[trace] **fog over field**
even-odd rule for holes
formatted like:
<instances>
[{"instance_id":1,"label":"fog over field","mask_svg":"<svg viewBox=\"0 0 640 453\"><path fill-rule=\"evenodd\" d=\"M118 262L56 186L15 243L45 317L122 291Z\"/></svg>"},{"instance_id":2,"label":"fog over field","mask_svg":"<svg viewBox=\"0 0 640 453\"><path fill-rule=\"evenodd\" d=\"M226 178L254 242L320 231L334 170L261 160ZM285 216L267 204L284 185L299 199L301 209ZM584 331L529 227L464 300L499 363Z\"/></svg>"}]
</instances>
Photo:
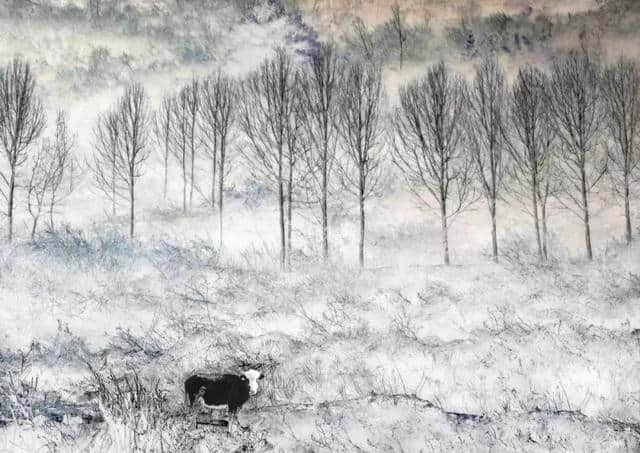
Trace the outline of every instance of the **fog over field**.
<instances>
[{"instance_id":1,"label":"fog over field","mask_svg":"<svg viewBox=\"0 0 640 453\"><path fill-rule=\"evenodd\" d=\"M638 182L640 174L640 4L634 0L532 1L128 0L10 0L0 4L0 410L0 452L224 452L631 451L640 451L640 266ZM190 395L184 381L194 374L209 381ZM224 373L234 391L215 388Z\"/></svg>"}]
</instances>

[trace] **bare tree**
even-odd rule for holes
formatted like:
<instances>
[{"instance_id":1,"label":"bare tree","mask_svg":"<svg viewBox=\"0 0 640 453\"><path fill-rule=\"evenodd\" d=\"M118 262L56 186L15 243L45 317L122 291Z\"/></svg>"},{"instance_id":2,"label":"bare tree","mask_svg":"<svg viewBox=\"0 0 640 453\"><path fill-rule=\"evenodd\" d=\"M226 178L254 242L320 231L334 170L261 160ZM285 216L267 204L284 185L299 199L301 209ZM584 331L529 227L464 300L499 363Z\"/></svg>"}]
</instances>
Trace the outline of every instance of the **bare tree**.
<instances>
[{"instance_id":1,"label":"bare tree","mask_svg":"<svg viewBox=\"0 0 640 453\"><path fill-rule=\"evenodd\" d=\"M542 142L541 153L546 156L548 156L540 170L539 174L541 177L538 183L538 189L537 193L539 202L541 216L542 230L542 241L543 257L548 260L549 254L548 231L548 202L551 197L557 197L562 188L562 183L558 168L558 159L557 146L558 138L554 127L553 126L549 108L543 118L544 122L541 137Z\"/></svg>"},{"instance_id":2,"label":"bare tree","mask_svg":"<svg viewBox=\"0 0 640 453\"><path fill-rule=\"evenodd\" d=\"M135 211L135 186L142 173L144 163L149 156L148 139L150 120L150 113L148 103L148 99L143 87L139 82L128 86L118 105L118 114L121 131L121 147L116 160L119 177L123 180L128 190L130 213L130 236L134 237Z\"/></svg>"},{"instance_id":3,"label":"bare tree","mask_svg":"<svg viewBox=\"0 0 640 453\"><path fill-rule=\"evenodd\" d=\"M309 141L305 131L304 122L306 117L305 110L306 105L300 90L300 79L301 75L299 71L295 71L294 76L294 90L292 94L291 111L286 130L286 175L287 231L286 252L287 268L291 267L292 236L293 222L293 208L295 201L297 190L306 186L308 172L301 168L300 162L303 161L306 155L309 151Z\"/></svg>"},{"instance_id":4,"label":"bare tree","mask_svg":"<svg viewBox=\"0 0 640 453\"><path fill-rule=\"evenodd\" d=\"M199 81L194 77L188 86L183 88L183 94L187 111L187 126L190 162L190 184L189 207L192 208L193 204L193 197L195 181L195 160L197 149L197 141L198 133L197 129L198 123L198 114L200 107L200 96Z\"/></svg>"},{"instance_id":5,"label":"bare tree","mask_svg":"<svg viewBox=\"0 0 640 453\"><path fill-rule=\"evenodd\" d=\"M606 171L606 160L600 156L599 137L604 120L601 102L600 83L601 73L599 61L587 53L573 52L565 58L554 62L549 92L550 100L549 105L556 131L560 141L560 149L559 168L562 173L562 180L565 186L563 192L568 198L568 204L560 198L564 206L583 219L586 254L590 261L593 257L590 224L589 196Z\"/></svg>"},{"instance_id":6,"label":"bare tree","mask_svg":"<svg viewBox=\"0 0 640 453\"><path fill-rule=\"evenodd\" d=\"M172 102L171 139L171 150L174 156L180 165L183 184L183 212L187 213L187 191L189 180L189 176L187 172L187 165L189 149L190 130L189 123L189 112L187 91L183 89L175 97Z\"/></svg>"},{"instance_id":7,"label":"bare tree","mask_svg":"<svg viewBox=\"0 0 640 453\"><path fill-rule=\"evenodd\" d=\"M50 228L54 229L53 215L55 207L59 205L62 200L71 193L72 188L64 184L74 169L72 165L74 159L71 153L74 143L74 138L68 130L65 111L59 111L57 115L55 134L52 140L44 139L38 151L31 156L31 173L27 185L27 209L32 218L31 239L35 237L39 221L44 209L48 208Z\"/></svg>"},{"instance_id":8,"label":"bare tree","mask_svg":"<svg viewBox=\"0 0 640 453\"><path fill-rule=\"evenodd\" d=\"M450 262L448 232L450 220L465 209L475 200L472 180L474 167L472 157L465 149L463 119L465 104L465 92L463 79L451 74L443 62L429 68L427 76L400 89L400 106L395 110L393 141L394 162L398 166L406 180L411 191L429 208L437 207L441 213L443 260L447 266Z\"/></svg>"},{"instance_id":9,"label":"bare tree","mask_svg":"<svg viewBox=\"0 0 640 453\"><path fill-rule=\"evenodd\" d=\"M391 10L392 16L390 22L391 27L395 34L398 40L399 50L399 63L400 69L402 69L404 58L405 44L407 40L408 36L406 20L404 14L401 10L398 2L396 2L392 5Z\"/></svg>"},{"instance_id":10,"label":"bare tree","mask_svg":"<svg viewBox=\"0 0 640 453\"><path fill-rule=\"evenodd\" d=\"M162 100L161 106L157 110L154 115L153 128L154 136L156 143L161 151L163 163L163 201L166 201L167 196L168 174L168 163L171 150L171 137L174 99L169 95L165 95Z\"/></svg>"},{"instance_id":11,"label":"bare tree","mask_svg":"<svg viewBox=\"0 0 640 453\"><path fill-rule=\"evenodd\" d=\"M88 0L88 4L87 7L89 11L90 19L93 25L95 26L99 25L103 11L102 4L104 0Z\"/></svg>"},{"instance_id":12,"label":"bare tree","mask_svg":"<svg viewBox=\"0 0 640 453\"><path fill-rule=\"evenodd\" d=\"M201 110L202 122L202 128L211 147L212 167L212 182L211 193L212 207L215 203L215 192L216 162L219 161L218 180L218 203L219 225L219 242L221 247L223 242L223 212L225 176L228 172L228 152L237 111L237 88L234 80L220 72L205 80L202 85L202 106Z\"/></svg>"},{"instance_id":13,"label":"bare tree","mask_svg":"<svg viewBox=\"0 0 640 453\"><path fill-rule=\"evenodd\" d=\"M518 188L513 186L510 191L525 200L529 199L531 204L530 213L534 222L534 228L539 257L547 259L546 210L547 202L552 186L552 166L554 161L553 148L555 141L555 132L550 118L546 92L548 84L548 77L536 67L528 66L520 69L513 86L510 101L510 139L507 143L509 151L514 163L512 170L516 181L526 189L524 194L519 193ZM542 218L539 217L542 209ZM541 223L543 232L541 235Z\"/></svg>"},{"instance_id":14,"label":"bare tree","mask_svg":"<svg viewBox=\"0 0 640 453\"><path fill-rule=\"evenodd\" d=\"M380 68L356 63L347 70L342 92L339 116L340 133L347 158L338 166L343 187L357 197L360 216L360 233L358 254L360 267L364 267L365 213L365 201L377 192L384 175L384 161L385 157L382 139L384 130L383 126L382 111L384 99L384 93Z\"/></svg>"},{"instance_id":15,"label":"bare tree","mask_svg":"<svg viewBox=\"0 0 640 453\"><path fill-rule=\"evenodd\" d=\"M480 183L484 197L487 203L491 219L492 254L494 261L498 261L497 216L497 204L503 184L503 180L505 173L505 147L504 133L507 104L505 79L501 66L495 57L488 57L476 66L474 80L468 92L468 98L467 131L471 149L476 165L478 179Z\"/></svg>"},{"instance_id":16,"label":"bare tree","mask_svg":"<svg viewBox=\"0 0 640 453\"><path fill-rule=\"evenodd\" d=\"M120 134L119 119L116 111L110 111L99 115L93 134L94 138L94 151L92 162L88 165L94 174L95 184L96 188L104 194L111 204L111 216L115 218L117 205L122 193L122 187L117 175L117 156L119 152L120 142Z\"/></svg>"},{"instance_id":17,"label":"bare tree","mask_svg":"<svg viewBox=\"0 0 640 453\"><path fill-rule=\"evenodd\" d=\"M219 136L218 132L219 126L219 108L218 89L215 79L209 78L203 81L202 88L202 105L200 110L201 128L206 146L205 151L211 159L211 178L210 201L212 210L215 210L216 192L216 181L218 160Z\"/></svg>"},{"instance_id":18,"label":"bare tree","mask_svg":"<svg viewBox=\"0 0 640 453\"><path fill-rule=\"evenodd\" d=\"M73 190L73 184L65 184L66 180L71 180L74 176L73 172L77 170L77 166L72 151L75 145L75 135L69 132L67 116L63 109L57 112L55 133L52 145L53 149L52 170L50 175L51 179L49 191L49 216L50 228L54 230L54 215L55 209Z\"/></svg>"},{"instance_id":19,"label":"bare tree","mask_svg":"<svg viewBox=\"0 0 640 453\"><path fill-rule=\"evenodd\" d=\"M357 44L361 49L364 56L367 60L372 61L375 55L375 48L373 40L371 34L363 20L359 17L356 17L354 20L352 25L355 38Z\"/></svg>"},{"instance_id":20,"label":"bare tree","mask_svg":"<svg viewBox=\"0 0 640 453\"><path fill-rule=\"evenodd\" d=\"M280 243L280 265L283 270L286 264L285 211L285 196L284 187L286 180L285 174L287 162L286 150L287 142L287 128L291 122L292 108L295 90L294 81L295 69L291 58L284 49L278 49L275 56L265 61L243 81L241 88L242 101L238 115L239 125L247 140L248 152L244 152L248 164L252 170L276 186L278 195Z\"/></svg>"},{"instance_id":21,"label":"bare tree","mask_svg":"<svg viewBox=\"0 0 640 453\"><path fill-rule=\"evenodd\" d=\"M9 242L13 237L13 227L16 181L20 167L25 163L30 145L40 136L46 122L44 110L39 97L36 92L36 83L29 64L17 58L0 71L0 143L7 159L8 169L0 173L4 186L0 192L7 202L8 232Z\"/></svg>"},{"instance_id":22,"label":"bare tree","mask_svg":"<svg viewBox=\"0 0 640 453\"><path fill-rule=\"evenodd\" d=\"M603 93L606 110L606 124L615 146L608 147L609 165L610 175L612 176L614 189L622 196L625 210L625 238L628 245L632 240L632 231L630 205L630 189L640 162L640 152L638 148L638 135L640 131L640 70L636 61L620 58L617 63L606 68L603 77Z\"/></svg>"},{"instance_id":23,"label":"bare tree","mask_svg":"<svg viewBox=\"0 0 640 453\"><path fill-rule=\"evenodd\" d=\"M44 139L42 143L40 149L31 155L31 173L27 185L27 209L32 218L31 238L34 239L40 217L45 206L47 196L51 182L51 175L53 164L52 151L52 147L48 140Z\"/></svg>"},{"instance_id":24,"label":"bare tree","mask_svg":"<svg viewBox=\"0 0 640 453\"><path fill-rule=\"evenodd\" d=\"M310 176L310 194L319 205L322 229L322 239L323 257L326 262L329 255L329 249L328 202L332 172L335 159L337 137L338 139L337 120L339 101L338 97L342 75L342 66L339 62L335 45L331 43L321 45L316 55L313 56L302 79L302 93L306 104L304 110L306 117L304 122L307 136L310 143L310 152L305 154Z\"/></svg>"},{"instance_id":25,"label":"bare tree","mask_svg":"<svg viewBox=\"0 0 640 453\"><path fill-rule=\"evenodd\" d=\"M144 163L149 157L148 137L151 118L148 102L143 86L138 83L133 83L126 88L124 93L117 103L114 110L100 118L96 129L97 145L93 168L99 188L104 192L111 190L109 197L115 200L116 197L129 200L129 236L134 237L136 188L137 180L141 177Z\"/></svg>"}]
</instances>

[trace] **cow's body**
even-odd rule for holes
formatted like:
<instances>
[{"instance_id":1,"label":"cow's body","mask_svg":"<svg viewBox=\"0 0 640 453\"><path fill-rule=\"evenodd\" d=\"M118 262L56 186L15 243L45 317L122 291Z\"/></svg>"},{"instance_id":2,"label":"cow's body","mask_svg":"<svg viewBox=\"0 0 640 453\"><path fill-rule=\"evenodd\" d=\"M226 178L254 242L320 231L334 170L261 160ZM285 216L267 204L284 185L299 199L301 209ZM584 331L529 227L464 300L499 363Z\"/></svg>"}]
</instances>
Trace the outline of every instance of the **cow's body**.
<instances>
[{"instance_id":1,"label":"cow's body","mask_svg":"<svg viewBox=\"0 0 640 453\"><path fill-rule=\"evenodd\" d=\"M250 394L250 389L248 379L243 376L239 376L231 374L226 374L213 378L209 378L195 375L188 378L185 382L185 392L188 398L190 407L200 397L204 406L208 408L217 408L226 406L231 414L236 413L249 398Z\"/></svg>"},{"instance_id":2,"label":"cow's body","mask_svg":"<svg viewBox=\"0 0 640 453\"><path fill-rule=\"evenodd\" d=\"M194 403L199 400L204 407L210 409L227 409L229 414L229 421L228 426L230 432L232 429L232 423L235 418L237 421L237 413L251 395L257 394L258 388L257 380L263 378L262 374L254 370L250 370L240 375L230 374L224 374L212 377L207 377L196 375L191 376L185 380L185 395L188 401L189 406L193 407Z\"/></svg>"}]
</instances>

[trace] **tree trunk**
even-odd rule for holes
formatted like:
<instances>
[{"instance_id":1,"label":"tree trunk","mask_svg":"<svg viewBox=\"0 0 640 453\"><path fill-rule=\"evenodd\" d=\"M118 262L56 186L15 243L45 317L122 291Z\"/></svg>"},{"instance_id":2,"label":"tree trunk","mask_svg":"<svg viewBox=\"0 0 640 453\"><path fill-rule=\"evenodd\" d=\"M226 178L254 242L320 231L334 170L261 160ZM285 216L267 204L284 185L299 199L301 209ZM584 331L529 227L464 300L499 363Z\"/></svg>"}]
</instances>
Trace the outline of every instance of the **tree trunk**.
<instances>
[{"instance_id":1,"label":"tree trunk","mask_svg":"<svg viewBox=\"0 0 640 453\"><path fill-rule=\"evenodd\" d=\"M293 176L293 165L290 159L289 164L289 175L287 189L287 198L288 202L287 211L287 248L288 252L286 256L287 256L287 268L291 270L291 261L292 239L292 210Z\"/></svg>"},{"instance_id":2,"label":"tree trunk","mask_svg":"<svg viewBox=\"0 0 640 453\"><path fill-rule=\"evenodd\" d=\"M328 236L328 223L327 202L328 180L328 175L327 160L328 154L326 140L325 141L325 147L322 165L322 169L323 173L322 182L321 207L322 225L323 260L327 262L329 253Z\"/></svg>"},{"instance_id":3,"label":"tree trunk","mask_svg":"<svg viewBox=\"0 0 640 453\"><path fill-rule=\"evenodd\" d=\"M278 193L279 215L280 241L280 268L283 272L286 268L286 250L285 223L284 198L283 175L283 143L282 139L283 135L283 131L281 129L279 136L280 137L278 155Z\"/></svg>"},{"instance_id":4,"label":"tree trunk","mask_svg":"<svg viewBox=\"0 0 640 453\"><path fill-rule=\"evenodd\" d=\"M581 181L582 201L584 229L585 244L587 256L589 260L593 259L590 225L590 219L588 202L588 198L586 177L584 164L581 169Z\"/></svg>"},{"instance_id":5,"label":"tree trunk","mask_svg":"<svg viewBox=\"0 0 640 453\"><path fill-rule=\"evenodd\" d=\"M360 229L359 252L359 263L361 270L364 266L364 250L365 228L365 205L364 188L361 184L360 191L360 197L359 201L360 213Z\"/></svg>"},{"instance_id":6,"label":"tree trunk","mask_svg":"<svg viewBox=\"0 0 640 453\"><path fill-rule=\"evenodd\" d=\"M9 242L12 242L13 236L13 219L14 203L15 181L15 169L12 165L9 187L8 206L8 238Z\"/></svg>"},{"instance_id":7,"label":"tree trunk","mask_svg":"<svg viewBox=\"0 0 640 453\"><path fill-rule=\"evenodd\" d=\"M38 220L39 216L39 213L38 216L34 217L33 220L31 232L31 239L34 240L37 227Z\"/></svg>"},{"instance_id":8,"label":"tree trunk","mask_svg":"<svg viewBox=\"0 0 640 453\"><path fill-rule=\"evenodd\" d=\"M113 155L113 159L111 163L112 167L112 178L111 182L112 198L112 216L115 220L116 212L116 195L117 197L116 190L116 150L114 146L112 150Z\"/></svg>"},{"instance_id":9,"label":"tree trunk","mask_svg":"<svg viewBox=\"0 0 640 453\"><path fill-rule=\"evenodd\" d=\"M542 220L542 231L543 253L544 260L548 260L548 244L547 221L546 202L540 200Z\"/></svg>"},{"instance_id":10,"label":"tree trunk","mask_svg":"<svg viewBox=\"0 0 640 453\"><path fill-rule=\"evenodd\" d=\"M280 176L278 184L279 209L279 213L280 219L279 218L280 233L280 266L281 270L285 271L286 257L285 229L284 208L284 193L283 182L281 176ZM281 167L280 169L280 175L281 173Z\"/></svg>"},{"instance_id":11,"label":"tree trunk","mask_svg":"<svg viewBox=\"0 0 640 453\"><path fill-rule=\"evenodd\" d=\"M448 238L448 228L447 215L446 200L441 199L440 203L441 209L441 224L442 232L441 230L442 238L443 256L444 264L448 266L450 263L449 247Z\"/></svg>"},{"instance_id":12,"label":"tree trunk","mask_svg":"<svg viewBox=\"0 0 640 453\"><path fill-rule=\"evenodd\" d=\"M74 188L74 175L75 167L74 162L75 161L71 160L69 168L69 193L73 192Z\"/></svg>"},{"instance_id":13,"label":"tree trunk","mask_svg":"<svg viewBox=\"0 0 640 453\"><path fill-rule=\"evenodd\" d=\"M214 130L214 144L212 154L212 167L211 190L211 206L213 210L215 207L215 177L217 169L217 134ZM222 162L221 164L221 172L222 170Z\"/></svg>"},{"instance_id":14,"label":"tree trunk","mask_svg":"<svg viewBox=\"0 0 640 453\"><path fill-rule=\"evenodd\" d=\"M182 162L183 184L183 212L186 213L187 211L186 192L187 194L187 183L186 162L186 154L187 153L183 152L182 157L183 157Z\"/></svg>"},{"instance_id":15,"label":"tree trunk","mask_svg":"<svg viewBox=\"0 0 640 453\"><path fill-rule=\"evenodd\" d=\"M133 238L134 236L134 227L135 217L134 213L135 201L134 183L133 179L130 183L130 237Z\"/></svg>"},{"instance_id":16,"label":"tree trunk","mask_svg":"<svg viewBox=\"0 0 640 453\"><path fill-rule=\"evenodd\" d=\"M195 157L195 153L193 149L193 145L192 144L191 158L190 179L190 187L189 204L189 208L192 209L193 207L193 203L194 181L194 169Z\"/></svg>"},{"instance_id":17,"label":"tree trunk","mask_svg":"<svg viewBox=\"0 0 640 453\"><path fill-rule=\"evenodd\" d=\"M535 172L532 176L532 210L534 218L535 232L539 258L542 259L543 257L543 253L541 237L540 230L540 224L538 212L538 199L537 195L538 193L538 183L537 178Z\"/></svg>"},{"instance_id":18,"label":"tree trunk","mask_svg":"<svg viewBox=\"0 0 640 453\"><path fill-rule=\"evenodd\" d=\"M53 211L54 211L55 201L55 193L52 193L50 203L49 209L49 213L50 227L52 231L54 230Z\"/></svg>"},{"instance_id":19,"label":"tree trunk","mask_svg":"<svg viewBox=\"0 0 640 453\"><path fill-rule=\"evenodd\" d=\"M224 142L221 141L220 148L220 155L219 178L218 196L219 216L219 246L221 250L223 241L223 201L224 179L225 151L226 153Z\"/></svg>"},{"instance_id":20,"label":"tree trunk","mask_svg":"<svg viewBox=\"0 0 640 453\"><path fill-rule=\"evenodd\" d=\"M164 165L164 170L163 193L163 200L166 204L167 195L168 175L168 165L169 147L168 138L166 138L165 141Z\"/></svg>"},{"instance_id":21,"label":"tree trunk","mask_svg":"<svg viewBox=\"0 0 640 453\"><path fill-rule=\"evenodd\" d=\"M494 262L498 262L498 247L496 217L496 200L494 197L491 201L491 206L490 210L492 226L491 234L492 238L492 257Z\"/></svg>"},{"instance_id":22,"label":"tree trunk","mask_svg":"<svg viewBox=\"0 0 640 453\"><path fill-rule=\"evenodd\" d=\"M630 245L632 241L632 230L630 208L630 192L629 185L628 174L625 174L624 181L624 203L625 213L626 241L627 245Z\"/></svg>"}]
</instances>

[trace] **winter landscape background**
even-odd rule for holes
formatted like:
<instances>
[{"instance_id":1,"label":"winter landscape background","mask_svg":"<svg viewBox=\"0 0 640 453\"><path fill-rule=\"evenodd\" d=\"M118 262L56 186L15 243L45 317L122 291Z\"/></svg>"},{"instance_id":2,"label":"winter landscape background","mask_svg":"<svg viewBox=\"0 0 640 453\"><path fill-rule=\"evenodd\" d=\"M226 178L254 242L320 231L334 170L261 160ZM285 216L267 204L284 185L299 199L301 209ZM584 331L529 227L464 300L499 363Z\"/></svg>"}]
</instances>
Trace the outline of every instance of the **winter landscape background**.
<instances>
[{"instance_id":1,"label":"winter landscape background","mask_svg":"<svg viewBox=\"0 0 640 453\"><path fill-rule=\"evenodd\" d=\"M398 451L637 451L640 446L640 254L638 243L637 165L640 155L635 128L628 130L631 242L626 235L618 134L612 134L614 105L606 94L604 69L639 58L640 5L633 1L410 1L398 3L400 41L391 1L163 0L11 0L0 4L0 61L6 81L12 64L30 64L46 123L24 150L16 175L12 241L3 215L0 265L0 451ZM538 247L525 175L513 159L525 148L514 129L513 96L519 69L534 64L548 82L572 57L584 69L597 69L597 106L588 156L590 226L593 260L585 253L584 210L565 161L572 150L551 95L544 100L542 128L557 129L541 173L550 184L547 208L546 258ZM381 79L380 117L371 152L380 158L381 179L367 200L363 266L359 264L360 210L350 174L348 137L341 133L346 85L337 90L332 163L327 192L328 258L325 254L317 174L320 166L317 120L308 105L313 103L312 61L334 51L336 66L347 77L359 63ZM469 188L460 214L446 218L450 264L443 264L443 223L439 203L409 173L399 158L412 144L398 140L404 106L401 91L436 68L444 60L447 73L465 87L455 157L468 178L454 180ZM291 193L291 237L281 235L288 223L288 199L280 198L273 165L265 171L258 157L266 128L250 121L258 112L249 82L264 63L285 55L300 75L290 83L304 112L283 147L285 155L299 145L296 184ZM219 177L212 174L212 136L199 118L194 148L179 142L189 134L174 127L166 149L156 120L166 99L177 119L181 98L193 84L216 87L221 74L233 82L235 120L228 137L224 185L223 236L220 232ZM122 107L121 98L134 82L144 89L149 114L145 153L135 172L135 233L131 238L130 203L126 175L118 180L115 210L104 180L96 176L104 115ZM242 408L239 420L250 429L231 436L207 426L195 429L184 404L183 381L192 371L238 371L246 365L260 366L265 375L260 393ZM469 105L478 71L483 67L504 72L503 126L498 132L502 159L495 212L498 255L493 257L490 204L474 154L487 151ZM37 185L37 156L53 150L62 117L70 150L51 215L46 186ZM640 76L622 99L638 99L628 124L640 122ZM2 195L8 194L11 164L2 145ZM181 165L194 150L193 176L183 177ZM452 210L463 191L458 184L450 193ZM287 187L288 160L284 156L282 184ZM34 230L36 207L43 209ZM421 151L437 149L431 140Z\"/></svg>"}]
</instances>

